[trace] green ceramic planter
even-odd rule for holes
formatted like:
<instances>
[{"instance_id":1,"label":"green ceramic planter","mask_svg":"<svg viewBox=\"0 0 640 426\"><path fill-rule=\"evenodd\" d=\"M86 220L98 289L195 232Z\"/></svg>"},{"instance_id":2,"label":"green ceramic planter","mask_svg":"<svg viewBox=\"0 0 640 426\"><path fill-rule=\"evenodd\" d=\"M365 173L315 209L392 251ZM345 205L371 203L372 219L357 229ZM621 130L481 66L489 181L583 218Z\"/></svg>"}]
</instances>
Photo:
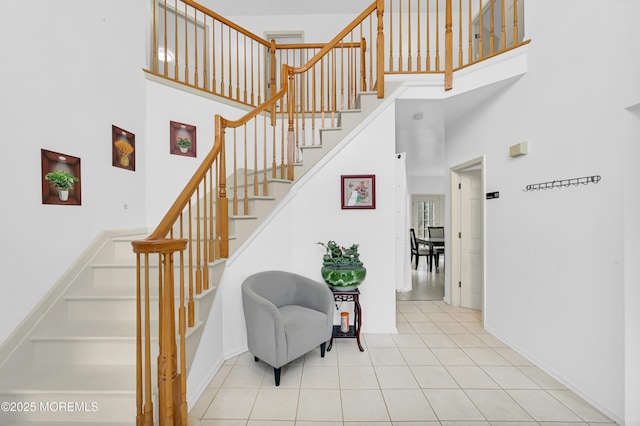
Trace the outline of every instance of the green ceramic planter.
<instances>
[{"instance_id":1,"label":"green ceramic planter","mask_svg":"<svg viewBox=\"0 0 640 426\"><path fill-rule=\"evenodd\" d=\"M338 290L348 291L356 289L366 277L366 267L343 266L328 267L322 266L321 271L322 277L327 284L332 288Z\"/></svg>"}]
</instances>

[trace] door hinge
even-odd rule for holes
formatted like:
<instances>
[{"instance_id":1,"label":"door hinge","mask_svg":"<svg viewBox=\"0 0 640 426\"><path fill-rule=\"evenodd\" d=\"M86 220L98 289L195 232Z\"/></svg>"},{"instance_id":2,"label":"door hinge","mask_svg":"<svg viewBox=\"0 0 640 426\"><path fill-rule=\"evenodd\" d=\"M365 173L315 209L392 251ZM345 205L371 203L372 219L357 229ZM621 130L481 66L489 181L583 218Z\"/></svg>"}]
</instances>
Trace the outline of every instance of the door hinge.
<instances>
[{"instance_id":1,"label":"door hinge","mask_svg":"<svg viewBox=\"0 0 640 426\"><path fill-rule=\"evenodd\" d=\"M459 288L461 288L461 281L459 281Z\"/></svg>"},{"instance_id":2,"label":"door hinge","mask_svg":"<svg viewBox=\"0 0 640 426\"><path fill-rule=\"evenodd\" d=\"M461 183L458 184L458 189L461 189Z\"/></svg>"},{"instance_id":3,"label":"door hinge","mask_svg":"<svg viewBox=\"0 0 640 426\"><path fill-rule=\"evenodd\" d=\"M461 239L461 232L458 233L458 238Z\"/></svg>"}]
</instances>

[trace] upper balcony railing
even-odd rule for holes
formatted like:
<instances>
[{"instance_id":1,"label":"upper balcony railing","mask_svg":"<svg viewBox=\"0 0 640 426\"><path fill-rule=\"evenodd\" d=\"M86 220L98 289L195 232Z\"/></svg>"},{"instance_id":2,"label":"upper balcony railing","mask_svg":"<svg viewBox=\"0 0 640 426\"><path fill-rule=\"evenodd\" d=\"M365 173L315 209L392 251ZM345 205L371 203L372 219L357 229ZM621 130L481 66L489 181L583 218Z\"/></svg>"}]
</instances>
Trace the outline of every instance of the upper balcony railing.
<instances>
[{"instance_id":1,"label":"upper balcony railing","mask_svg":"<svg viewBox=\"0 0 640 426\"><path fill-rule=\"evenodd\" d=\"M278 44L263 38L191 0L158 0L153 3L153 23L149 72L249 106L257 106L275 93L280 63L298 67L314 55L324 44ZM385 74L411 74L440 73L445 75L445 89L451 88L454 71L496 55L523 44L524 28L524 0L385 0L383 55L386 59L383 70ZM344 107L343 100L349 101L349 85L353 84L344 70L351 64L359 66L358 61L352 61L353 56L364 55L368 74L362 76L372 85L374 54L378 54L375 41L378 30L372 19L360 26L358 34L344 44L341 55L327 59L324 65L324 76L315 76L318 83L332 73L336 73L336 86L316 86L316 91L325 90L315 97L318 103L324 100L326 109ZM309 98L314 93L308 89Z\"/></svg>"}]
</instances>

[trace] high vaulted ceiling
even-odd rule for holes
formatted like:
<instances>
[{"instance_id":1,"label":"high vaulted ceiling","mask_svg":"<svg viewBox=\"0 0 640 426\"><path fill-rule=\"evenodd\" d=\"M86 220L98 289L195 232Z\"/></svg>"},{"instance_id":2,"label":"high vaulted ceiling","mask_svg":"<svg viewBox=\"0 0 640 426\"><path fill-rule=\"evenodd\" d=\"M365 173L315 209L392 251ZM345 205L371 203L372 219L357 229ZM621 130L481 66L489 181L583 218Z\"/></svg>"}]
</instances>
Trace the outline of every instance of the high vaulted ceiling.
<instances>
[{"instance_id":1,"label":"high vaulted ceiling","mask_svg":"<svg viewBox=\"0 0 640 426\"><path fill-rule=\"evenodd\" d=\"M352 14L355 16L361 12L375 0L323 0L319 1L303 0L234 0L230 1L226 0L201 0L198 2L224 16L254 15L297 15L302 14L306 15L323 14Z\"/></svg>"}]
</instances>

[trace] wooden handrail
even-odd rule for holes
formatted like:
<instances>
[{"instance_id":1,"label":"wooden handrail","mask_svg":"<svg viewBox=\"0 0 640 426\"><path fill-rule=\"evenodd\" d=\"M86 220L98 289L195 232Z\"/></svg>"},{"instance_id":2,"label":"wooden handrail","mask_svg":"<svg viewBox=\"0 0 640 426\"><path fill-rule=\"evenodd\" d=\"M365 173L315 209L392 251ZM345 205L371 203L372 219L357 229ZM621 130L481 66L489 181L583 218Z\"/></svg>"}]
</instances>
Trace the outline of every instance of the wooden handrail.
<instances>
[{"instance_id":1,"label":"wooden handrail","mask_svg":"<svg viewBox=\"0 0 640 426\"><path fill-rule=\"evenodd\" d=\"M237 31L240 33L249 37L255 41L262 44L267 48L271 45L268 41L237 24L233 22L200 4L195 2L191 0L181 0L181 2L187 4L195 9L200 11L220 22Z\"/></svg>"},{"instance_id":2,"label":"wooden handrail","mask_svg":"<svg viewBox=\"0 0 640 426\"><path fill-rule=\"evenodd\" d=\"M215 143L212 149L207 155L192 177L186 185L158 225L149 237L141 242L137 242L140 252L146 252L141 249L147 246L153 247L154 244L160 244L167 235L194 193L196 189L210 168L212 163L220 153L221 145Z\"/></svg>"},{"instance_id":3,"label":"wooden handrail","mask_svg":"<svg viewBox=\"0 0 640 426\"><path fill-rule=\"evenodd\" d=\"M284 50L291 49L303 50L304 49L321 49L327 45L324 43L297 43L277 44L276 42L276 48ZM338 44L336 47L341 48L355 48L360 47L361 43L357 42L343 42Z\"/></svg>"},{"instance_id":4,"label":"wooden handrail","mask_svg":"<svg viewBox=\"0 0 640 426\"><path fill-rule=\"evenodd\" d=\"M299 74L308 70L313 66L332 49L336 47L343 38L357 27L360 23L363 20L376 10L377 6L377 2L374 2L368 7L349 24L336 36L329 42L313 57L304 65L300 67L292 68L289 72L293 74Z\"/></svg>"},{"instance_id":5,"label":"wooden handrail","mask_svg":"<svg viewBox=\"0 0 640 426\"><path fill-rule=\"evenodd\" d=\"M285 84L285 86L273 96L262 104L237 120L229 120L223 119L223 128L229 127L230 128L236 128L241 126L245 124L257 116L261 113L271 109L287 92L288 88Z\"/></svg>"}]
</instances>

